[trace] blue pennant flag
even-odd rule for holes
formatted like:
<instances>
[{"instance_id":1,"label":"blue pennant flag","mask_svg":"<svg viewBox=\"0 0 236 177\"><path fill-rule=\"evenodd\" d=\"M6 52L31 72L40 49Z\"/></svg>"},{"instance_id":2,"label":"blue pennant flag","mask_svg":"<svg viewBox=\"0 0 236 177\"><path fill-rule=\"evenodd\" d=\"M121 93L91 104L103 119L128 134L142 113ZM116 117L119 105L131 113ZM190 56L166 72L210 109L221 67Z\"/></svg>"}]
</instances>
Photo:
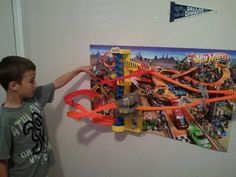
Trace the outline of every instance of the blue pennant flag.
<instances>
[{"instance_id":1,"label":"blue pennant flag","mask_svg":"<svg viewBox=\"0 0 236 177\"><path fill-rule=\"evenodd\" d=\"M171 2L170 7L170 22L172 22L176 19L197 15L207 12L212 11L211 9L208 9L196 7L184 5L176 4L175 2Z\"/></svg>"}]
</instances>

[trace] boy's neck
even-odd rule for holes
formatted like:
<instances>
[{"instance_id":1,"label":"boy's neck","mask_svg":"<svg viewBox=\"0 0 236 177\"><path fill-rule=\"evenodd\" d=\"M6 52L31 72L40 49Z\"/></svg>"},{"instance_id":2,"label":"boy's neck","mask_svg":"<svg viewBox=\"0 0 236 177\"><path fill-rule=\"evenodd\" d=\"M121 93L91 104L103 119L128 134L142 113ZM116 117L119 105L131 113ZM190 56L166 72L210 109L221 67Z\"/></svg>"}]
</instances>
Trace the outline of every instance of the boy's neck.
<instances>
[{"instance_id":1,"label":"boy's neck","mask_svg":"<svg viewBox=\"0 0 236 177\"><path fill-rule=\"evenodd\" d=\"M19 97L19 95L11 94L7 94L6 100L3 106L3 107L12 108L17 108L21 107L23 102L23 98Z\"/></svg>"}]
</instances>

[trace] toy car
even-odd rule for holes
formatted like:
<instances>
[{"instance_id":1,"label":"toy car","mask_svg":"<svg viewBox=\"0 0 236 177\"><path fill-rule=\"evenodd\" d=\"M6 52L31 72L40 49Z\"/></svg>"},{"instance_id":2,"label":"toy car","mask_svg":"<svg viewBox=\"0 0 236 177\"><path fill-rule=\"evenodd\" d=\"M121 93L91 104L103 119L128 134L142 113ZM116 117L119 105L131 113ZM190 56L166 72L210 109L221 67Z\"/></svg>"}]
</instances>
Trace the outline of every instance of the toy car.
<instances>
[{"instance_id":1,"label":"toy car","mask_svg":"<svg viewBox=\"0 0 236 177\"><path fill-rule=\"evenodd\" d=\"M220 121L216 120L215 119L212 123L212 136L216 138L222 138L226 136L226 132L224 128L223 127L223 126Z\"/></svg>"},{"instance_id":2,"label":"toy car","mask_svg":"<svg viewBox=\"0 0 236 177\"><path fill-rule=\"evenodd\" d=\"M204 134L201 129L194 124L192 123L190 123L189 126L188 131L187 129L188 134L195 144L196 144L202 147L209 148L209 150L212 146L209 141Z\"/></svg>"},{"instance_id":3,"label":"toy car","mask_svg":"<svg viewBox=\"0 0 236 177\"><path fill-rule=\"evenodd\" d=\"M169 89L177 96L185 96L187 94L185 90L179 87L175 86L171 84L168 84Z\"/></svg>"},{"instance_id":4,"label":"toy car","mask_svg":"<svg viewBox=\"0 0 236 177\"><path fill-rule=\"evenodd\" d=\"M164 106L162 105L167 106L171 106L171 102L167 99L159 97L157 97L152 94L151 94L147 96L149 104L152 106Z\"/></svg>"},{"instance_id":5,"label":"toy car","mask_svg":"<svg viewBox=\"0 0 236 177\"><path fill-rule=\"evenodd\" d=\"M173 110L173 112L176 118L176 125L178 129L184 129L188 128L188 123L181 109L177 109Z\"/></svg>"}]
</instances>

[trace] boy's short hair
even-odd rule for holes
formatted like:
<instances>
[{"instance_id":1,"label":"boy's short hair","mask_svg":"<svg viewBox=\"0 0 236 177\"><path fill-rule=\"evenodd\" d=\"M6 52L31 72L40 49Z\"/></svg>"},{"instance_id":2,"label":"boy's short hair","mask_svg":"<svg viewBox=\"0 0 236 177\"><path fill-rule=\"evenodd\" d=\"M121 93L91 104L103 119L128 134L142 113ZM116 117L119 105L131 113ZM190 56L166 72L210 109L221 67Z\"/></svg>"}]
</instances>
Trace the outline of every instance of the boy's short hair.
<instances>
[{"instance_id":1,"label":"boy's short hair","mask_svg":"<svg viewBox=\"0 0 236 177\"><path fill-rule=\"evenodd\" d=\"M35 71L36 70L36 66L35 65L31 60L18 56L8 56L4 58L3 58L0 63L0 83L2 86L6 91L8 90L8 86L11 81L15 81L20 84L23 78L23 76L26 71L33 70Z\"/></svg>"}]
</instances>

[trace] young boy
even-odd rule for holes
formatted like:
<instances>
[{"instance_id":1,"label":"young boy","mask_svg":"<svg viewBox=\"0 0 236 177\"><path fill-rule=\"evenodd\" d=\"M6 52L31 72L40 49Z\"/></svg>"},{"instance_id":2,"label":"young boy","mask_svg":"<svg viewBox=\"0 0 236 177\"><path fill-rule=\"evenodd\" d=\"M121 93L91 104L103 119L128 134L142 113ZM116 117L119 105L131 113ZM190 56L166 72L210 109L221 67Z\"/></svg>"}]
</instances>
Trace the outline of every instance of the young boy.
<instances>
[{"instance_id":1,"label":"young boy","mask_svg":"<svg viewBox=\"0 0 236 177\"><path fill-rule=\"evenodd\" d=\"M45 177L47 174L52 154L50 145L48 139L47 131L45 128L45 116L43 110L45 104L53 101L54 90L60 88L66 84L82 71L92 74L89 66L78 67L78 68L61 76L53 82L43 86L36 87L35 77L36 75L36 67L33 62L25 58L14 56L8 56L10 57L3 58L0 63L0 83L6 91L6 98L5 102L0 109L0 177Z\"/></svg>"}]
</instances>

